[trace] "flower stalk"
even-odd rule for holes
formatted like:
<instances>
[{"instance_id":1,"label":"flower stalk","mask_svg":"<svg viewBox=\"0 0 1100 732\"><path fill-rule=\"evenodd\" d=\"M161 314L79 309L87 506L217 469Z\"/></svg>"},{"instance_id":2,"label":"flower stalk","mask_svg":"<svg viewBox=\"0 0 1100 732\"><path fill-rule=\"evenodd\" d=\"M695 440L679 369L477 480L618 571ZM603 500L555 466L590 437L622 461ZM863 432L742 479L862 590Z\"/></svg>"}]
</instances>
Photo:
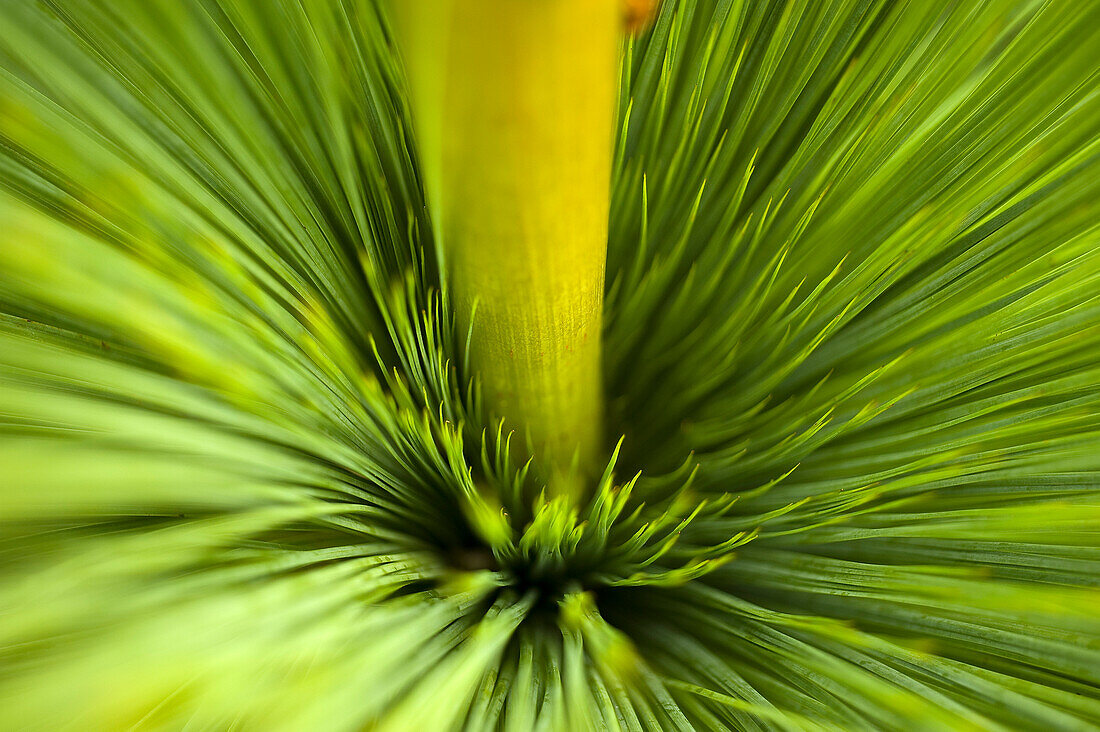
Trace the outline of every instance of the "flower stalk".
<instances>
[{"instance_id":1,"label":"flower stalk","mask_svg":"<svg viewBox=\"0 0 1100 732\"><path fill-rule=\"evenodd\" d=\"M425 182L449 292L462 329L470 328L470 366L480 377L483 397L492 413L526 436L542 472L554 493L579 495L596 468L604 433L600 342L619 40L622 24L619 0L407 0L395 7L398 35L405 58Z\"/></svg>"}]
</instances>

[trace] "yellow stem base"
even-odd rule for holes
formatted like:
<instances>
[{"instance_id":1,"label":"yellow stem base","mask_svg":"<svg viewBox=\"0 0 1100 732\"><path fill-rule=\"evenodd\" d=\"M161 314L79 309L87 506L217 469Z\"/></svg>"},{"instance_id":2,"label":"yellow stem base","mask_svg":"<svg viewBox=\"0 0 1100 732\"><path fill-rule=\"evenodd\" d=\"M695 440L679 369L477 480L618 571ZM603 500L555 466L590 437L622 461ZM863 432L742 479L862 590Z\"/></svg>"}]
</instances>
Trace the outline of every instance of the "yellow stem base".
<instances>
[{"instance_id":1,"label":"yellow stem base","mask_svg":"<svg viewBox=\"0 0 1100 732\"><path fill-rule=\"evenodd\" d=\"M602 443L601 325L620 21L619 0L402 0L396 17L405 52L429 198L446 269L448 287L462 327L469 326L475 303L470 356L489 408L514 428L529 435L537 460L555 492L578 494L585 478L595 473ZM569 469L576 458L579 471Z\"/></svg>"}]
</instances>

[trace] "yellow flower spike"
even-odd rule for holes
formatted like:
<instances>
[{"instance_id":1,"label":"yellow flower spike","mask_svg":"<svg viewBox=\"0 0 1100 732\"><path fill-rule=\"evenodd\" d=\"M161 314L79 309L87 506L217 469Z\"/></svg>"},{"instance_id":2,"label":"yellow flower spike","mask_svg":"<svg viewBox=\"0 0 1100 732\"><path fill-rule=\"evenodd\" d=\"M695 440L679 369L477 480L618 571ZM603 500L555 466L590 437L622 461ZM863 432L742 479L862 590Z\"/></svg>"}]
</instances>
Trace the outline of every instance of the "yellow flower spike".
<instances>
[{"instance_id":1,"label":"yellow flower spike","mask_svg":"<svg viewBox=\"0 0 1100 732\"><path fill-rule=\"evenodd\" d=\"M472 326L469 357L490 410L529 437L539 465L554 494L580 496L596 469L602 444L601 323L619 45L623 19L619 0L405 0L395 4L398 35L405 57L424 176L448 288L462 329Z\"/></svg>"}]
</instances>

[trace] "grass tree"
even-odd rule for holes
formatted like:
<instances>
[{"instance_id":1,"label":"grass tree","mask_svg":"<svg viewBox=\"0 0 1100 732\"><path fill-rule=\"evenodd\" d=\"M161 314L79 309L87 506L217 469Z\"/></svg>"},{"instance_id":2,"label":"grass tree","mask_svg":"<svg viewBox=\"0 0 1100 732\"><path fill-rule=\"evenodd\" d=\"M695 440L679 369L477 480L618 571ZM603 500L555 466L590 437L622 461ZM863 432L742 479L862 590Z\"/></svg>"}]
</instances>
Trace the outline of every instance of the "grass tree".
<instances>
[{"instance_id":1,"label":"grass tree","mask_svg":"<svg viewBox=\"0 0 1100 732\"><path fill-rule=\"evenodd\" d=\"M879 0L490 0L9 0L0 3L0 721L2 729L572 730L709 729L1090 729L1100 724L1100 95L1097 85L1100 5L1096 0L883 1Z\"/></svg>"}]
</instances>

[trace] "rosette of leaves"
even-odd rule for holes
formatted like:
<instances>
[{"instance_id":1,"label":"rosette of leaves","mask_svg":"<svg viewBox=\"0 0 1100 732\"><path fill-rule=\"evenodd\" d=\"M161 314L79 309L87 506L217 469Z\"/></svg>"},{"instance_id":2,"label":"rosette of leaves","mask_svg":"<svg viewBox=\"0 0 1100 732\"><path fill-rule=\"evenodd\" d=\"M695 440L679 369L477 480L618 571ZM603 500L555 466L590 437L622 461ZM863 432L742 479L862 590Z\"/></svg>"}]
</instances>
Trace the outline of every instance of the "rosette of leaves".
<instances>
[{"instance_id":1,"label":"rosette of leaves","mask_svg":"<svg viewBox=\"0 0 1100 732\"><path fill-rule=\"evenodd\" d=\"M600 729L1093 729L1100 721L1100 11L1097 1L667 0L647 30L614 39L606 141L594 177L534 179L511 197L433 171L432 155L458 149L478 176L520 175L451 107L433 117L417 95L443 99L463 79L493 107L494 83L519 67L481 63L481 81L445 63L415 83L421 50L520 48L577 27L526 22L503 34L462 14L578 5L577 0L473 0L410 19L368 0L7 0L0 5L0 727L7 729L571 730ZM522 315L546 283L582 270L535 266L529 279L463 280L460 220L491 227L579 192L597 253L583 279L597 354L536 400L533 370L494 374L503 357L478 329L494 305ZM574 95L546 93L530 124L538 126ZM574 148L550 144L539 158L551 172ZM576 220L558 206L544 220Z\"/></svg>"}]
</instances>

